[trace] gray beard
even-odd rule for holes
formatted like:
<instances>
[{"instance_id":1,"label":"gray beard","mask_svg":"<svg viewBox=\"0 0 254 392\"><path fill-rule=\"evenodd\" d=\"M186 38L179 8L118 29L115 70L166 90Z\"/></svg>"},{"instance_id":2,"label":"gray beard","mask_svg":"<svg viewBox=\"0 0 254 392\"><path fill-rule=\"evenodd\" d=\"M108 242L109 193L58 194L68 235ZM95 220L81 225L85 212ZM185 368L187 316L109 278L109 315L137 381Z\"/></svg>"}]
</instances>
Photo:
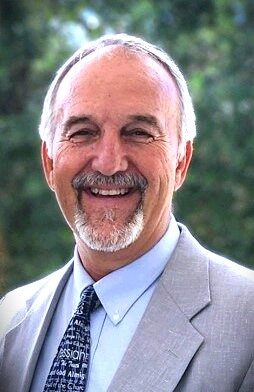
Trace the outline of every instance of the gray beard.
<instances>
[{"instance_id":1,"label":"gray beard","mask_svg":"<svg viewBox=\"0 0 254 392\"><path fill-rule=\"evenodd\" d=\"M134 212L131 218L119 228L113 223L117 220L116 213L113 209L106 210L101 220L104 222L108 221L111 226L109 234L105 235L100 227L100 221L96 225L89 222L89 219L86 213L77 205L77 211L75 215L75 231L76 233L83 243L91 249L96 251L107 252L116 252L129 246L138 238L142 231L144 226L144 217L142 201Z\"/></svg>"}]
</instances>

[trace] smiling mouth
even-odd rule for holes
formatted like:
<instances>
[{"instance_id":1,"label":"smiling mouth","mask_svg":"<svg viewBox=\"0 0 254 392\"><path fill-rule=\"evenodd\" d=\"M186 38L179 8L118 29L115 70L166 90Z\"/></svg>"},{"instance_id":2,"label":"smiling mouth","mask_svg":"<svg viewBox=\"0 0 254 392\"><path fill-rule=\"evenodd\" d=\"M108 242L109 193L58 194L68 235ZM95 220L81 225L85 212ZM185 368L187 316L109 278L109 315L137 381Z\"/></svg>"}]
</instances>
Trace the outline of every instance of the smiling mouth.
<instances>
[{"instance_id":1,"label":"smiling mouth","mask_svg":"<svg viewBox=\"0 0 254 392\"><path fill-rule=\"evenodd\" d=\"M92 188L88 188L89 192L95 196L111 196L109 197L116 196L123 196L129 194L131 191L131 189L129 188L109 189L102 189L94 187L90 187Z\"/></svg>"},{"instance_id":2,"label":"smiling mouth","mask_svg":"<svg viewBox=\"0 0 254 392\"><path fill-rule=\"evenodd\" d=\"M111 176L105 176L98 172L93 173L80 173L73 179L72 184L73 188L77 191L78 199L81 200L83 191L90 197L104 199L105 203L110 203L110 199L113 201L114 198L119 200L127 198L131 199L143 198L143 197L147 187L147 180L142 176L138 174L132 173L116 173Z\"/></svg>"},{"instance_id":3,"label":"smiling mouth","mask_svg":"<svg viewBox=\"0 0 254 392\"><path fill-rule=\"evenodd\" d=\"M90 187L85 189L90 195L97 197L112 197L110 198L122 197L127 196L137 191L137 188L127 188L107 189L103 189L95 187Z\"/></svg>"}]
</instances>

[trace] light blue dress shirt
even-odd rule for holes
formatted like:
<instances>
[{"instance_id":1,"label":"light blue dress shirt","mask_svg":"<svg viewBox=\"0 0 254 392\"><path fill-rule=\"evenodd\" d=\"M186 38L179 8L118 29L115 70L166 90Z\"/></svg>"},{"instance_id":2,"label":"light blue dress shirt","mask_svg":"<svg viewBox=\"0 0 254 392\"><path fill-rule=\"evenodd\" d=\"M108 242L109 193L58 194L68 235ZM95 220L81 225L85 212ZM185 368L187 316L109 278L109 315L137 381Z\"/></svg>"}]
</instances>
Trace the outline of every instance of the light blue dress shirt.
<instances>
[{"instance_id":1,"label":"light blue dress shirt","mask_svg":"<svg viewBox=\"0 0 254 392\"><path fill-rule=\"evenodd\" d=\"M168 229L160 241L148 252L130 264L115 271L104 277L95 283L82 266L76 248L74 255L74 267L73 272L69 279L61 296L48 331L40 354L30 392L42 392L52 363L58 347L70 320L78 305L82 290L92 283L103 306L91 314L91 349L88 381L86 392L106 392L137 327L155 288L159 277L163 271L177 243L179 236L179 229L173 216L171 216L170 224Z\"/></svg>"}]
</instances>

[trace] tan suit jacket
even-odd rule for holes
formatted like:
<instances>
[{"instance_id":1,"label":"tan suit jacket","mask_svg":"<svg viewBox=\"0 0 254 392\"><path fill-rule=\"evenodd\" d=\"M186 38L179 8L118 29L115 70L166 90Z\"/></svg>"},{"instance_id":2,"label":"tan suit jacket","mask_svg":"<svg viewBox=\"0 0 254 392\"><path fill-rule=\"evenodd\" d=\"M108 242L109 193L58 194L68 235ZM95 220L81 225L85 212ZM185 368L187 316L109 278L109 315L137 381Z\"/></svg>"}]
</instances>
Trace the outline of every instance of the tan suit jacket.
<instances>
[{"instance_id":1,"label":"tan suit jacket","mask_svg":"<svg viewBox=\"0 0 254 392\"><path fill-rule=\"evenodd\" d=\"M244 268L206 250L195 240L184 226L181 226L181 235L175 251L164 272L141 321L113 379L107 392L254 392L254 272ZM0 392L28 392L30 387L39 353L47 330L62 290L72 271L72 260L60 270L41 280L13 291L2 302L0 312L1 339L0 344Z\"/></svg>"}]
</instances>

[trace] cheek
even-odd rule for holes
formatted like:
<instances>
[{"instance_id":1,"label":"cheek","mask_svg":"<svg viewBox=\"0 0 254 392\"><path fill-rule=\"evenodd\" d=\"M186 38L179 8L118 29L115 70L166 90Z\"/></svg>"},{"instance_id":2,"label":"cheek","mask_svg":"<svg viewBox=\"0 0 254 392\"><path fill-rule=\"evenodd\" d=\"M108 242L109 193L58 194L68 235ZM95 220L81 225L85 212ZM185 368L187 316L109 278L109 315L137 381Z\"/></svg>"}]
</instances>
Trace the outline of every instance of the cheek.
<instances>
[{"instance_id":1,"label":"cheek","mask_svg":"<svg viewBox=\"0 0 254 392\"><path fill-rule=\"evenodd\" d=\"M76 195L74 190L71 184L71 176L70 179L66 173L64 174L66 175L60 175L56 176L55 183L55 193L58 203L64 214L65 216L67 211L71 208L72 208L73 204L76 203Z\"/></svg>"},{"instance_id":2,"label":"cheek","mask_svg":"<svg viewBox=\"0 0 254 392\"><path fill-rule=\"evenodd\" d=\"M53 173L54 181L54 190L59 204L62 209L70 208L76 200L76 193L72 186L72 181L76 174L81 170L80 163L75 154L71 155L60 152L55 156L54 165L54 169Z\"/></svg>"},{"instance_id":3,"label":"cheek","mask_svg":"<svg viewBox=\"0 0 254 392\"><path fill-rule=\"evenodd\" d=\"M159 155L157 154L154 155L150 154L150 159L148 163L147 161L146 175L148 182L148 187L146 195L144 202L144 205L147 215L153 214L155 220L157 215L161 217L164 216L168 216L169 211L171 207L174 190L175 178L175 159L164 153ZM147 169L150 167L150 170Z\"/></svg>"},{"instance_id":4,"label":"cheek","mask_svg":"<svg viewBox=\"0 0 254 392\"><path fill-rule=\"evenodd\" d=\"M73 145L68 143L68 146L63 145L61 148L59 148L55 155L54 162L55 173L55 177L57 181L65 183L65 182L69 183L77 173L81 170L84 165L84 159L85 154L80 154L78 150Z\"/></svg>"},{"instance_id":5,"label":"cheek","mask_svg":"<svg viewBox=\"0 0 254 392\"><path fill-rule=\"evenodd\" d=\"M148 179L153 185L154 189L160 188L162 191L168 188L172 188L175 180L176 164L176 155L172 150L172 152L165 148L166 147L156 146L156 148L146 153L146 164L144 170L146 171Z\"/></svg>"}]
</instances>

